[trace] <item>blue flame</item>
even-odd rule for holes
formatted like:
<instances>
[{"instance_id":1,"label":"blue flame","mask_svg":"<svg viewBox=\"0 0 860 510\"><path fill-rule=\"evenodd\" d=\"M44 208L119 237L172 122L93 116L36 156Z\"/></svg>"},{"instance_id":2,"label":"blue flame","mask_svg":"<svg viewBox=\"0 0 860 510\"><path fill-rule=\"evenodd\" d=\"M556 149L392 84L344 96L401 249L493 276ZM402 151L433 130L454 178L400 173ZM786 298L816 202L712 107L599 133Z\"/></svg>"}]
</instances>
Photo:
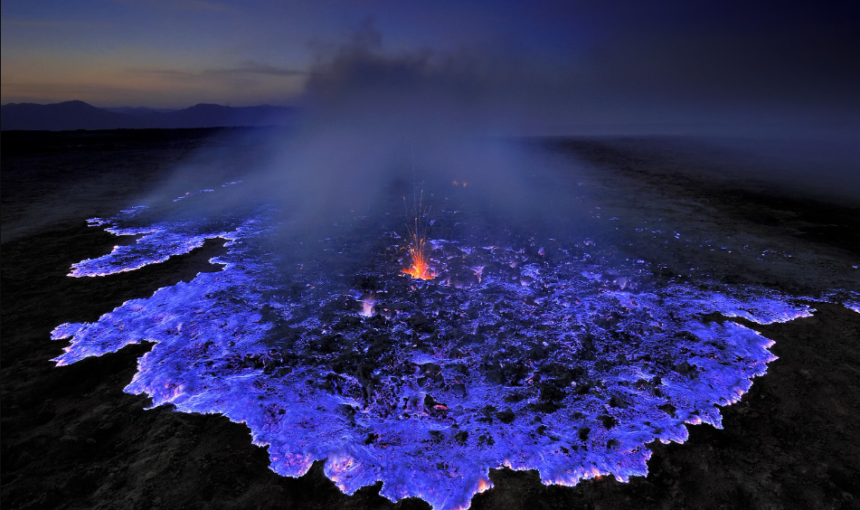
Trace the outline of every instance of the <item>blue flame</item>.
<instances>
[{"instance_id":1,"label":"blue flame","mask_svg":"<svg viewBox=\"0 0 860 510\"><path fill-rule=\"evenodd\" d=\"M90 222L117 235L142 235L134 245L116 247L111 253L73 265L70 276L99 276L137 269L189 251L216 237L228 240L228 254L212 261L224 266L220 272L199 274L193 281L162 288L147 298L130 300L92 323L61 324L52 332L52 339L71 339L63 354L54 360L58 366L115 351L130 343L151 342L156 345L139 360L138 370L125 392L150 395L153 407L171 403L181 412L221 414L250 428L255 445L268 447L272 470L284 476L301 476L317 460L327 459L325 473L347 494L382 480L381 494L393 501L419 496L437 509L467 508L473 495L490 487L490 468L537 469L545 484L573 485L582 479L610 475L621 481L647 474L648 442L685 442L688 424L708 423L721 428L719 407L737 402L776 357L767 349L774 343L748 327L724 318L738 317L764 325L811 315L812 308L760 288L720 288L706 283L654 285L641 268L604 268L561 247L550 262L543 247L534 254L508 247L481 247L458 240L435 240L432 255L439 276L436 281L415 283L403 277L397 256L378 256L362 272L377 276L379 283L371 292L341 281L310 265L288 270L261 246L274 224L271 213L262 210L242 218L164 222L145 227L122 227L125 216ZM471 279L456 278L452 266L467 259L477 262Z\"/></svg>"}]
</instances>

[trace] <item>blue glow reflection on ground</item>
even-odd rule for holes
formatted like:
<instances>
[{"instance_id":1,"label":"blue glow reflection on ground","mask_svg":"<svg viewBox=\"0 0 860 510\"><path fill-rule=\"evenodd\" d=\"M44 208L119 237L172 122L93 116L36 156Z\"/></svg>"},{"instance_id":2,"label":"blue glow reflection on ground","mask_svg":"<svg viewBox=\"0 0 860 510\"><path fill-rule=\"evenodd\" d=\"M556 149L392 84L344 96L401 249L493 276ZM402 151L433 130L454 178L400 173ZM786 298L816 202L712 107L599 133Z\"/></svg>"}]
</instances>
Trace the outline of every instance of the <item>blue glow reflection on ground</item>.
<instances>
[{"instance_id":1,"label":"blue glow reflection on ground","mask_svg":"<svg viewBox=\"0 0 860 510\"><path fill-rule=\"evenodd\" d=\"M154 407L169 403L181 412L222 414L249 427L255 444L268 447L272 470L284 476L301 476L315 460L326 459L325 473L347 494L382 480L385 498L420 497L438 509L467 507L473 495L490 487L489 468L537 469L545 484L573 485L582 479L610 475L622 481L647 474L648 442L686 441L686 423L722 426L718 407L737 402L775 357L768 349L774 342L727 317L740 317L763 325L811 315L811 308L764 289L709 285L705 282L656 285L638 271L599 267L560 248L553 258L508 247L472 246L462 240L436 240L432 256L440 278L417 284L401 273L403 261L379 255L366 271L380 280L371 292L314 273L311 267L289 274L258 246L270 233L271 211L217 222L203 219L157 223L144 227L123 227L135 209L108 220L89 220L117 235L141 235L135 244L115 248L111 254L73 264L71 276L99 276L137 269L190 251L212 238L227 239L228 254L214 261L224 268L157 291L152 297L131 300L92 323L62 324L53 331L52 339L71 339L56 365L66 365L144 341L157 344L141 360L127 393L151 395ZM449 276L453 263L479 260L468 281Z\"/></svg>"}]
</instances>

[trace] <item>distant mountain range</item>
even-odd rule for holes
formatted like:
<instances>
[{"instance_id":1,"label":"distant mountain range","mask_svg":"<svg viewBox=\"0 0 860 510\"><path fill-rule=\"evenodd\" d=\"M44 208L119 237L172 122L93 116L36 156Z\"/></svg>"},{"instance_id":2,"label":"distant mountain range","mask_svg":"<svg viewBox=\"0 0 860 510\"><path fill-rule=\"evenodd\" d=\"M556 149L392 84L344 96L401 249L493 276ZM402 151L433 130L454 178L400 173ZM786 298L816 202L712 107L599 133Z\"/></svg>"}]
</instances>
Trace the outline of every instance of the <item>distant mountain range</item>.
<instances>
[{"instance_id":1,"label":"distant mountain range","mask_svg":"<svg viewBox=\"0 0 860 510\"><path fill-rule=\"evenodd\" d=\"M249 107L231 107L212 104L199 104L185 109L171 110L126 107L108 109L98 108L81 101L70 101L45 105L29 103L12 103L0 106L0 130L46 130L50 131L73 130L186 128L291 125L295 122L296 108L264 105Z\"/></svg>"}]
</instances>

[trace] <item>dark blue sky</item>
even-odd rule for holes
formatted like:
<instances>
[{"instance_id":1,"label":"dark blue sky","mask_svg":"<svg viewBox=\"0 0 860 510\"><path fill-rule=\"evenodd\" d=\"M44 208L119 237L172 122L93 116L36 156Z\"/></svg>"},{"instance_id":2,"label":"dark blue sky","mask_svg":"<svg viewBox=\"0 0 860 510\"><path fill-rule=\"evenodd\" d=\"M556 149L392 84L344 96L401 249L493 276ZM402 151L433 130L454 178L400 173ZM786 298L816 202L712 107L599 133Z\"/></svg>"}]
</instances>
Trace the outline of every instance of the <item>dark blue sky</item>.
<instances>
[{"instance_id":1,"label":"dark blue sky","mask_svg":"<svg viewBox=\"0 0 860 510\"><path fill-rule=\"evenodd\" d=\"M461 82L468 81L494 104L515 105L520 116L533 111L537 123L565 123L574 117L581 122L665 122L718 121L754 116L778 121L787 116L856 117L860 104L860 29L857 2L645 1L630 0L546 2L383 1L245 2L129 0L34 1L2 1L2 102L51 102L80 99L99 106L185 107L202 101L233 105L301 103L310 77L330 71L334 59L356 43L356 32L375 38L368 48L380 59L424 58L423 74L458 68Z\"/></svg>"}]
</instances>

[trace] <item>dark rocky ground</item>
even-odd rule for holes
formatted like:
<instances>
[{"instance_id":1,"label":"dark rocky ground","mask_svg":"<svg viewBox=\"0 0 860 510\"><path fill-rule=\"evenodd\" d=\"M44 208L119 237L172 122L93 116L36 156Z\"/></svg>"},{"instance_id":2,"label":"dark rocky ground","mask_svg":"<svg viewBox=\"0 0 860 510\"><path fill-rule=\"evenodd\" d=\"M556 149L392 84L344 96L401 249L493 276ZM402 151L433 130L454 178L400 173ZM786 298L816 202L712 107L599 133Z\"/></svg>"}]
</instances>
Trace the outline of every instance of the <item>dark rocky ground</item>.
<instances>
[{"instance_id":1,"label":"dark rocky ground","mask_svg":"<svg viewBox=\"0 0 860 510\"><path fill-rule=\"evenodd\" d=\"M3 242L2 247L2 502L3 508L428 508L422 501L405 500L395 505L377 495L379 487L369 487L348 498L323 476L320 462L302 479L282 478L269 471L266 451L250 444L247 428L217 416L186 415L163 408L145 411L148 399L121 392L136 371L136 359L150 347L141 345L58 369L47 360L60 354L64 342L50 342L49 331L62 322L92 321L125 301L215 268L206 261L224 248L212 241L196 252L136 271L92 280L65 277L71 263L108 251L118 238L84 225L84 218L113 214L143 188L156 186L169 176L170 167L203 147L218 143L218 133L207 131L89 133L3 134L2 187ZM687 444L654 444L649 475L624 484L608 479L586 481L573 488L543 486L536 472L491 471L495 488L474 498L472 508L860 508L860 315L838 305L818 304L814 317L768 326L748 324L777 342L772 351L779 357L740 403L724 409L724 431L705 425L691 427ZM803 262L741 263L725 267L721 277L807 292L833 285L860 289L851 266L860 263L860 208L850 204L835 205L732 180L696 177L694 158L684 161L685 172L677 171L680 154L662 148L659 140L572 140L559 146L612 178L609 185L592 191L604 194L604 214L618 210L623 221L690 212L676 204L689 204L702 210L701 232L728 231L748 242L758 242L791 250ZM625 204L619 197L631 187L666 198L659 207L644 199ZM700 252L664 254L666 264ZM720 174L719 162L709 161L709 170Z\"/></svg>"}]
</instances>

